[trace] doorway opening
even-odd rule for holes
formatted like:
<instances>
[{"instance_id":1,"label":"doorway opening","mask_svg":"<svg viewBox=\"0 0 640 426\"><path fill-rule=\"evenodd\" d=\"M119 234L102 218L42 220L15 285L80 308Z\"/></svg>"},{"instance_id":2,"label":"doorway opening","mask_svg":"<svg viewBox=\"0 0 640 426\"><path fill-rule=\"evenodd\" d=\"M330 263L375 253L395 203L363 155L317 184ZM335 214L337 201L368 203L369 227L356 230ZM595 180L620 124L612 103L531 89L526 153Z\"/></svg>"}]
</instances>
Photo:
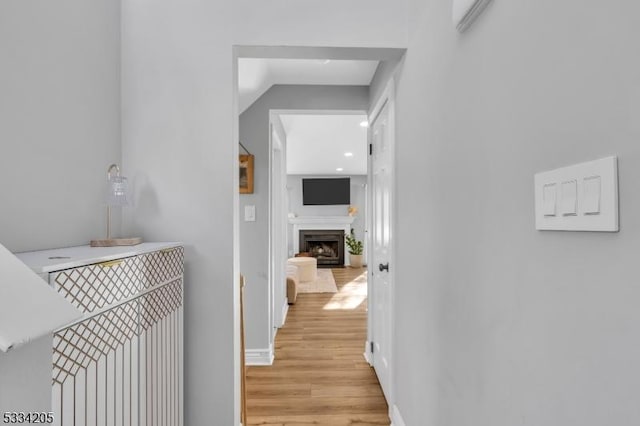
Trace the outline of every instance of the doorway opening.
<instances>
[{"instance_id":1,"label":"doorway opening","mask_svg":"<svg viewBox=\"0 0 640 426\"><path fill-rule=\"evenodd\" d=\"M378 361L385 365L384 379L380 380L389 407L393 406L391 345L392 341L393 279L388 267L393 251L392 229L393 193L393 117L393 100L387 82L393 80L393 70L404 53L402 49L235 47L234 65L239 72L247 64L255 69L257 64L273 62L280 71L294 64L294 69L309 68L305 75L316 82L307 83L302 72L289 73L285 82L279 81L273 71L263 71L262 79L256 77L253 91L239 87L237 93L239 112L237 133L242 146L255 157L254 194L241 194L238 210L240 214L240 247L239 270L246 278L245 323L247 327L247 350L244 355L249 365L271 365L274 361L276 332L284 325L289 307L286 282L287 259L297 255L311 256L319 267L350 267L349 254L343 238L354 230L354 237L364 243L365 263L388 266L357 277L350 277L353 290L347 303L335 295L323 306L326 311L338 311L360 299L359 305L369 293L364 356L381 376L375 355L382 353L387 354ZM322 206L325 217L317 212L320 206L304 202L304 180L339 178L350 178L349 186L361 199L343 204ZM327 119L356 121L357 129L365 131L361 146L353 148L338 144L341 164L331 163L329 170L319 168L325 163L332 136L323 135L326 124L309 124L314 120L320 122ZM361 62L373 70L367 85L335 80L319 84L322 67L331 64L344 68L348 62ZM307 158L295 162L310 167L304 171L291 169L290 163L293 158L296 137L307 142L301 150ZM355 174L346 168L355 158L364 159L364 173ZM384 293L372 288L380 273L388 276L378 283L388 288ZM392 154L386 157L370 155L379 149ZM375 132L368 131L369 122L378 121ZM307 136L296 135L306 128ZM362 293L362 278L367 282ZM377 76L376 87L371 83Z\"/></svg>"}]
</instances>

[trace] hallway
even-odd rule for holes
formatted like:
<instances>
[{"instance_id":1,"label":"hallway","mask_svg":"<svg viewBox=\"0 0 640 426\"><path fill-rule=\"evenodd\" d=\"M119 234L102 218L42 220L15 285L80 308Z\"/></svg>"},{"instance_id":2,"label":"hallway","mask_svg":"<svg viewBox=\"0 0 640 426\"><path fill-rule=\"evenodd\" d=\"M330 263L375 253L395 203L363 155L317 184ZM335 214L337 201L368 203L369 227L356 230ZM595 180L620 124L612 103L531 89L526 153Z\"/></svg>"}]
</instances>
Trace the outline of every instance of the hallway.
<instances>
[{"instance_id":1,"label":"hallway","mask_svg":"<svg viewBox=\"0 0 640 426\"><path fill-rule=\"evenodd\" d=\"M286 323L276 336L276 358L272 367L249 367L247 373L248 425L278 425L285 426L315 424L336 426L351 425L389 425L388 408L374 372L366 362L363 356L367 330L366 291L366 268L341 268L332 270L339 290L337 294L299 294L296 304L290 306Z\"/></svg>"}]
</instances>

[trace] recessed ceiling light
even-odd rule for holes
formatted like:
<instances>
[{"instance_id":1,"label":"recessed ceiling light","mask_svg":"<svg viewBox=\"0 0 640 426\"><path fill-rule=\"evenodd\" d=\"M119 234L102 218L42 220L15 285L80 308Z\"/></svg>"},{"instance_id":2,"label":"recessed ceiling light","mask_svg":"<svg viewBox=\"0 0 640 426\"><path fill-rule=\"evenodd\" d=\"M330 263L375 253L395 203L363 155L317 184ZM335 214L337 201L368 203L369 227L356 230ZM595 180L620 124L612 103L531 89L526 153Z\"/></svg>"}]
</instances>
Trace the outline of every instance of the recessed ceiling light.
<instances>
[{"instance_id":1,"label":"recessed ceiling light","mask_svg":"<svg viewBox=\"0 0 640 426\"><path fill-rule=\"evenodd\" d=\"M366 120L361 122L360 121L360 126L365 128L369 126L368 120L367 122Z\"/></svg>"},{"instance_id":2,"label":"recessed ceiling light","mask_svg":"<svg viewBox=\"0 0 640 426\"><path fill-rule=\"evenodd\" d=\"M351 152L345 152L344 155L346 157L353 157L354 154Z\"/></svg>"},{"instance_id":3,"label":"recessed ceiling light","mask_svg":"<svg viewBox=\"0 0 640 426\"><path fill-rule=\"evenodd\" d=\"M336 168L337 173L338 172L341 172L345 169L341 168Z\"/></svg>"}]
</instances>

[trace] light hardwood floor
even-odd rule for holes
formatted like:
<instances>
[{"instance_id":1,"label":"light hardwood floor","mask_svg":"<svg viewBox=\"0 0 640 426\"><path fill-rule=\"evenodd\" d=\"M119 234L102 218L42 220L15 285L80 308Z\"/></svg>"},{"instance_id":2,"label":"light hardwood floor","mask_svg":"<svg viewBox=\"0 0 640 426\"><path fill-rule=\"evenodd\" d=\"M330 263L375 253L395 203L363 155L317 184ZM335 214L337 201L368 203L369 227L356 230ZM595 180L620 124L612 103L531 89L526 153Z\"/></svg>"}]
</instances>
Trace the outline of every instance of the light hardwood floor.
<instances>
[{"instance_id":1,"label":"light hardwood floor","mask_svg":"<svg viewBox=\"0 0 640 426\"><path fill-rule=\"evenodd\" d=\"M313 425L341 426L346 425L389 425L388 408L375 374L363 358L367 327L366 300L366 269L347 268L333 269L339 292L335 294L299 294L296 304L290 306L285 326L278 331L275 342L276 356L273 366L263 367L249 367L247 371L247 401L249 425L278 425L282 426Z\"/></svg>"}]
</instances>

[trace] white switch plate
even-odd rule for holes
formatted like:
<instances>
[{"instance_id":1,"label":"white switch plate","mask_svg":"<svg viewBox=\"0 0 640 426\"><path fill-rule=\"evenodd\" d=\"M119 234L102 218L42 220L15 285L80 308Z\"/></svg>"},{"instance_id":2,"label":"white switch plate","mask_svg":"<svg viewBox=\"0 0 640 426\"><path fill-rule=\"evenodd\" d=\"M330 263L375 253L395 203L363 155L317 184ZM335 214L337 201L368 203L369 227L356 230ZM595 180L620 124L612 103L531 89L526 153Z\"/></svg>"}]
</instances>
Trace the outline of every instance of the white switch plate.
<instances>
[{"instance_id":1,"label":"white switch plate","mask_svg":"<svg viewBox=\"0 0 640 426\"><path fill-rule=\"evenodd\" d=\"M585 195L584 210L585 214L592 215L600 214L600 205L602 190L601 182L602 180L600 176L593 176L583 179Z\"/></svg>"},{"instance_id":2,"label":"white switch plate","mask_svg":"<svg viewBox=\"0 0 640 426\"><path fill-rule=\"evenodd\" d=\"M561 191L561 212L563 216L577 216L577 203L578 199L577 188L577 181L574 179L562 182Z\"/></svg>"},{"instance_id":3,"label":"white switch plate","mask_svg":"<svg viewBox=\"0 0 640 426\"><path fill-rule=\"evenodd\" d=\"M543 187L543 214L546 216L556 216L557 194L557 188L558 186L555 182L550 184L545 184Z\"/></svg>"},{"instance_id":4,"label":"white switch plate","mask_svg":"<svg viewBox=\"0 0 640 426\"><path fill-rule=\"evenodd\" d=\"M615 232L619 231L618 184L617 157L614 156L536 174L534 179L535 187L535 213L536 229L543 230L588 231Z\"/></svg>"},{"instance_id":5,"label":"white switch plate","mask_svg":"<svg viewBox=\"0 0 640 426\"><path fill-rule=\"evenodd\" d=\"M246 205L244 209L244 218L245 222L252 222L256 221L256 210L255 205Z\"/></svg>"}]
</instances>

